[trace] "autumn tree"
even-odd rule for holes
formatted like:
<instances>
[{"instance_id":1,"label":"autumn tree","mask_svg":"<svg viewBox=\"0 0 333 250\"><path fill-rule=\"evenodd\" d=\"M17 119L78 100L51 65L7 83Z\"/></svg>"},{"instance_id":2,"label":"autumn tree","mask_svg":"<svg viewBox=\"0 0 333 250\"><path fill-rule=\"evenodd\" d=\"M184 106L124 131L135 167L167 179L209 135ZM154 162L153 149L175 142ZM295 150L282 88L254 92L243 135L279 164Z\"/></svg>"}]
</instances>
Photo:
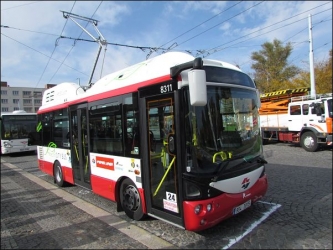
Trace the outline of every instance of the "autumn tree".
<instances>
[{"instance_id":1,"label":"autumn tree","mask_svg":"<svg viewBox=\"0 0 333 250\"><path fill-rule=\"evenodd\" d=\"M324 93L332 93L332 50L330 50L329 53L329 60L320 62L315 65L315 74L316 92L317 94Z\"/></svg>"},{"instance_id":2,"label":"autumn tree","mask_svg":"<svg viewBox=\"0 0 333 250\"><path fill-rule=\"evenodd\" d=\"M314 72L315 82L316 94L331 93L332 93L332 50L329 51L329 56L328 60L324 60L314 63ZM311 86L310 73L308 70L302 70L293 81L292 84L295 87L307 87Z\"/></svg>"},{"instance_id":3,"label":"autumn tree","mask_svg":"<svg viewBox=\"0 0 333 250\"><path fill-rule=\"evenodd\" d=\"M290 55L292 51L292 47L290 43L287 43L286 46L283 46L281 41L274 39L273 43L267 42L261 45L262 48L263 49L257 52L253 52L251 58L254 62L251 66L252 69L255 70L254 74L254 78L257 84L258 89L262 92L270 92L282 89L287 89L291 85L291 81L301 70L297 67L292 65L288 65L287 59Z\"/></svg>"}]
</instances>

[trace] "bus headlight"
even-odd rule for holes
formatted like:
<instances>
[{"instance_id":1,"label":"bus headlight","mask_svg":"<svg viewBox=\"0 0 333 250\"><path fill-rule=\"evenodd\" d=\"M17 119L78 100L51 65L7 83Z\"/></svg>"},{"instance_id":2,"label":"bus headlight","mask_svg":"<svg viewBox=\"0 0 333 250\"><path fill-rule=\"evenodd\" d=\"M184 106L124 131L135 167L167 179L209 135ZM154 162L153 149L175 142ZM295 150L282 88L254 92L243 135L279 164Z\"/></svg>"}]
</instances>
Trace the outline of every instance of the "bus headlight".
<instances>
[{"instance_id":1,"label":"bus headlight","mask_svg":"<svg viewBox=\"0 0 333 250\"><path fill-rule=\"evenodd\" d=\"M13 146L8 142L6 141L3 143L4 147L8 148L12 148Z\"/></svg>"},{"instance_id":2,"label":"bus headlight","mask_svg":"<svg viewBox=\"0 0 333 250\"><path fill-rule=\"evenodd\" d=\"M209 213L212 209L212 205L211 204L207 204L206 208Z\"/></svg>"},{"instance_id":3,"label":"bus headlight","mask_svg":"<svg viewBox=\"0 0 333 250\"><path fill-rule=\"evenodd\" d=\"M202 204L201 206L200 204L196 206L194 210L195 214L199 214L200 213L202 209Z\"/></svg>"}]
</instances>

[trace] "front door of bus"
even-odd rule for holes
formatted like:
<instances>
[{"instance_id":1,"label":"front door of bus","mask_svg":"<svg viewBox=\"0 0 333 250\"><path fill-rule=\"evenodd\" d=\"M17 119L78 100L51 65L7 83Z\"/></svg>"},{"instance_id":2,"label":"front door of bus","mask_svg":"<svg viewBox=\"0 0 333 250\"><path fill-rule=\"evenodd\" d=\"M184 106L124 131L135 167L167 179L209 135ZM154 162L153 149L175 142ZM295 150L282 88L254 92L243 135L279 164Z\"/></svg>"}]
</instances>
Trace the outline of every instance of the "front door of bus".
<instances>
[{"instance_id":1,"label":"front door of bus","mask_svg":"<svg viewBox=\"0 0 333 250\"><path fill-rule=\"evenodd\" d=\"M71 146L71 158L73 175L75 184L91 189L90 178L90 170L89 157L88 144L87 109L87 104L79 104L81 105L70 106L70 126L71 132L70 136Z\"/></svg>"},{"instance_id":2,"label":"front door of bus","mask_svg":"<svg viewBox=\"0 0 333 250\"><path fill-rule=\"evenodd\" d=\"M171 135L175 135L174 106L174 99L173 94L168 94L164 95L159 95L159 97L148 97L141 101L145 104L144 121L146 133L142 133L147 136L144 141L148 144L144 160L144 168L147 167L144 171L146 181L144 186L145 190L145 195L147 203L147 211L150 216L161 219L165 219L177 225L182 226L178 180L176 158L175 151L172 155L168 149L168 138Z\"/></svg>"}]
</instances>

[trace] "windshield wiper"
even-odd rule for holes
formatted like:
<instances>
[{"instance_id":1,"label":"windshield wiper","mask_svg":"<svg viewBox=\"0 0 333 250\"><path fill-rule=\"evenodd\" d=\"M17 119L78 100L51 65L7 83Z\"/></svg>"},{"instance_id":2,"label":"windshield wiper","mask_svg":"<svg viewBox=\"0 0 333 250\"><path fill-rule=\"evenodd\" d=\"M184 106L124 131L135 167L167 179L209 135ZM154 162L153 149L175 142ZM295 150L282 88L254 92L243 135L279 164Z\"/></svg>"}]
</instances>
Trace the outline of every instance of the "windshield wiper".
<instances>
[{"instance_id":1,"label":"windshield wiper","mask_svg":"<svg viewBox=\"0 0 333 250\"><path fill-rule=\"evenodd\" d=\"M264 164L268 163L262 156L258 155L252 156L254 155L246 155L248 156L244 156L243 158L245 162L249 162L251 163L255 158L257 161L257 163L264 163Z\"/></svg>"},{"instance_id":2,"label":"windshield wiper","mask_svg":"<svg viewBox=\"0 0 333 250\"><path fill-rule=\"evenodd\" d=\"M239 156L222 161L219 164L218 169L216 173L217 174L213 179L213 181L217 181L221 173L226 169L230 162L235 162L236 160L240 160L240 161L236 163L240 164L244 162L248 163L252 163L255 158L257 162L257 163L261 163L265 164L268 163L262 156L258 155L239 155Z\"/></svg>"},{"instance_id":3,"label":"windshield wiper","mask_svg":"<svg viewBox=\"0 0 333 250\"><path fill-rule=\"evenodd\" d=\"M234 158L232 159L225 160L220 162L222 163L219 163L217 172L215 173L217 174L213 179L213 181L217 181L217 180L219 177L220 173L222 173L224 171L231 161L233 161L237 158Z\"/></svg>"}]
</instances>

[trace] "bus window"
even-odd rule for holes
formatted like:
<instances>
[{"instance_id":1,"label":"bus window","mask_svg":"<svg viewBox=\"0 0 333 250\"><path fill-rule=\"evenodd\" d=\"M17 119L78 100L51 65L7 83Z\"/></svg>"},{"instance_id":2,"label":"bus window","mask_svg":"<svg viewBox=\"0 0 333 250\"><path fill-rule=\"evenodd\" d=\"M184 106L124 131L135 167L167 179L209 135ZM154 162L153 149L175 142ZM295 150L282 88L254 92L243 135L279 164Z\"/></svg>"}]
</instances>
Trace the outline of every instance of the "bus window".
<instances>
[{"instance_id":1,"label":"bus window","mask_svg":"<svg viewBox=\"0 0 333 250\"><path fill-rule=\"evenodd\" d=\"M68 135L69 131L69 122L68 118L67 109L61 109L63 110L56 111L54 112L53 125L53 140L57 147L69 148L70 146Z\"/></svg>"},{"instance_id":2,"label":"bus window","mask_svg":"<svg viewBox=\"0 0 333 250\"><path fill-rule=\"evenodd\" d=\"M123 142L121 137L122 131L122 104L118 97L117 101L113 101L103 104L92 106L90 112L90 124L92 125L90 138L91 152L115 155L123 156L124 153L123 148Z\"/></svg>"}]
</instances>

